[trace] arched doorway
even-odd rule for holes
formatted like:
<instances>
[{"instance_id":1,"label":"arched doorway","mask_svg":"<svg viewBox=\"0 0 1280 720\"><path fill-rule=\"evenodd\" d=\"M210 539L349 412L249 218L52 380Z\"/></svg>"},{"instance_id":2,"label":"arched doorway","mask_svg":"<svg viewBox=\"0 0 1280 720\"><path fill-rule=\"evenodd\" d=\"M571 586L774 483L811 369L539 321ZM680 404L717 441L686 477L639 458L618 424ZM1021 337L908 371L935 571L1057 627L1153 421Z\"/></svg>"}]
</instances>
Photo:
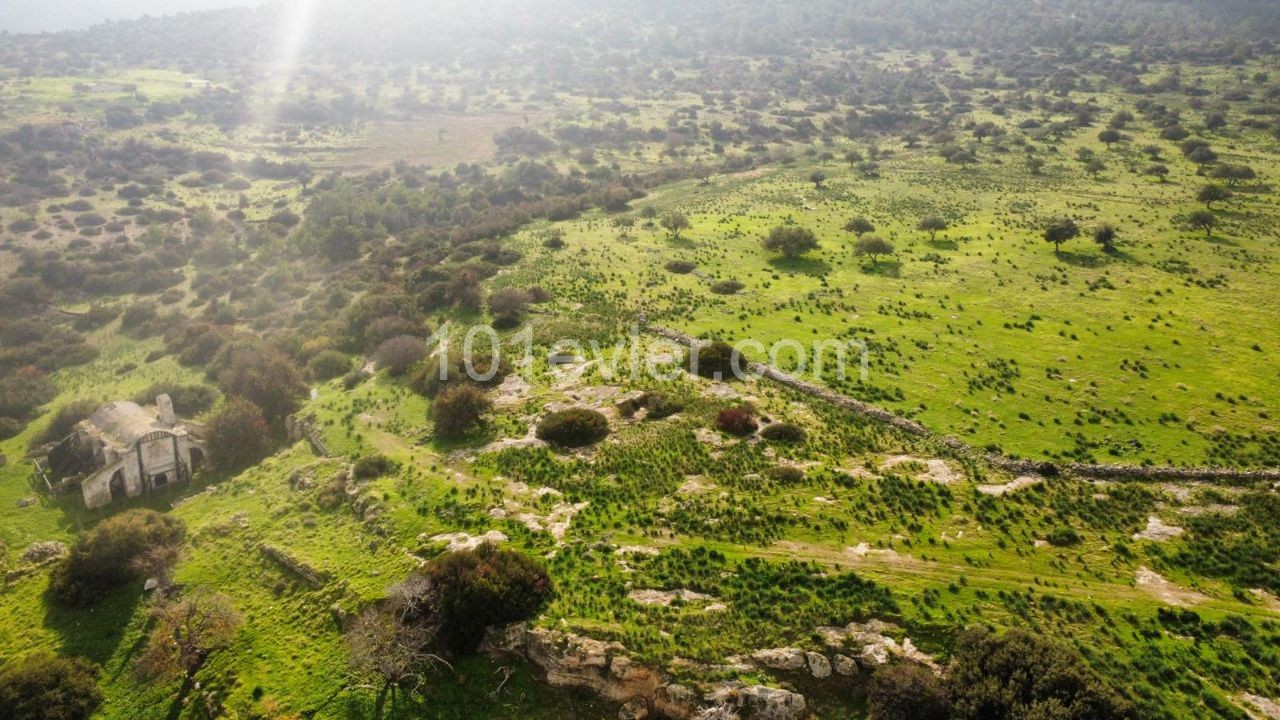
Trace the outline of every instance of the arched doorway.
<instances>
[{"instance_id":1,"label":"arched doorway","mask_svg":"<svg viewBox=\"0 0 1280 720\"><path fill-rule=\"evenodd\" d=\"M116 470L111 477L109 481L109 486L112 502L118 502L127 499L127 494L123 472L122 470Z\"/></svg>"},{"instance_id":2,"label":"arched doorway","mask_svg":"<svg viewBox=\"0 0 1280 720\"><path fill-rule=\"evenodd\" d=\"M193 475L199 471L203 466L205 462L205 456L203 451L200 448L192 447L189 450L191 465L191 472Z\"/></svg>"}]
</instances>

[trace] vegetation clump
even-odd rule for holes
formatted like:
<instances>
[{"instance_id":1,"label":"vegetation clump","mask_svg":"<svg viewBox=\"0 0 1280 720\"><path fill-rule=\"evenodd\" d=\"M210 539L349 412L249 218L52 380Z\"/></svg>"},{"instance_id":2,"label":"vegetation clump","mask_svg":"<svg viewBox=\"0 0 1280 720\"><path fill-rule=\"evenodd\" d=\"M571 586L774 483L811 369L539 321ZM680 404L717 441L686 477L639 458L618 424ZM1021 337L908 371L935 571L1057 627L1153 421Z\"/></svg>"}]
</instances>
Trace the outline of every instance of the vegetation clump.
<instances>
[{"instance_id":1,"label":"vegetation clump","mask_svg":"<svg viewBox=\"0 0 1280 720\"><path fill-rule=\"evenodd\" d=\"M60 657L47 652L36 652L0 666L0 720L88 720L104 702L104 695L97 686L101 668L85 659Z\"/></svg>"},{"instance_id":2,"label":"vegetation clump","mask_svg":"<svg viewBox=\"0 0 1280 720\"><path fill-rule=\"evenodd\" d=\"M546 415L538 424L535 431L538 438L554 445L570 448L581 447L594 444L605 438L610 432L607 418L597 411L587 408L570 408Z\"/></svg>"},{"instance_id":3,"label":"vegetation clump","mask_svg":"<svg viewBox=\"0 0 1280 720\"><path fill-rule=\"evenodd\" d=\"M54 569L50 581L50 593L57 601L70 606L88 606L127 582L160 573L173 564L185 536L185 525L177 518L148 510L131 510L109 518L79 536L65 559Z\"/></svg>"},{"instance_id":4,"label":"vegetation clump","mask_svg":"<svg viewBox=\"0 0 1280 720\"><path fill-rule=\"evenodd\" d=\"M723 409L717 414L715 422L717 429L737 437L745 437L755 432L759 427L754 408L746 405L742 405Z\"/></svg>"}]
</instances>

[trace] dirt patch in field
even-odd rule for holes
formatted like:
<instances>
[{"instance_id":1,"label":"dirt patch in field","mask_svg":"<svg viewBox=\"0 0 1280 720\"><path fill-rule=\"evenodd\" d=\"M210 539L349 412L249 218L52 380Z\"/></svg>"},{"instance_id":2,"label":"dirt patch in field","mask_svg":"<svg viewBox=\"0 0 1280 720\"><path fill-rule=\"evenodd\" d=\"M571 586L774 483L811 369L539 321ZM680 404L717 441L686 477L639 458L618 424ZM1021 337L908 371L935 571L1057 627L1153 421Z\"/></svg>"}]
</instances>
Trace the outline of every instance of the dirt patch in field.
<instances>
[{"instance_id":1,"label":"dirt patch in field","mask_svg":"<svg viewBox=\"0 0 1280 720\"><path fill-rule=\"evenodd\" d=\"M673 590L641 589L632 590L627 597L638 604L647 605L658 605L667 607L678 600L685 603L710 602L717 599L713 596L681 588Z\"/></svg>"},{"instance_id":2,"label":"dirt patch in field","mask_svg":"<svg viewBox=\"0 0 1280 720\"><path fill-rule=\"evenodd\" d=\"M1248 693L1240 693L1234 697L1248 715L1255 720L1280 720L1280 701Z\"/></svg>"},{"instance_id":3,"label":"dirt patch in field","mask_svg":"<svg viewBox=\"0 0 1280 720\"><path fill-rule=\"evenodd\" d=\"M472 114L436 114L414 120L383 120L369 123L360 135L351 139L351 147L335 149L332 153L335 163L347 166L388 167L402 161L439 167L451 167L461 162L482 162L493 158L498 150L493 137L508 128L537 125L546 117L542 113L496 112Z\"/></svg>"},{"instance_id":4,"label":"dirt patch in field","mask_svg":"<svg viewBox=\"0 0 1280 720\"><path fill-rule=\"evenodd\" d=\"M517 373L512 373L506 377L500 385L494 390L494 405L500 407L508 407L521 404L529 398L531 390L531 384Z\"/></svg>"},{"instance_id":5,"label":"dirt patch in field","mask_svg":"<svg viewBox=\"0 0 1280 720\"><path fill-rule=\"evenodd\" d=\"M1002 496L1029 487L1039 484L1043 480L1036 476L1021 476L1010 482L1002 484L997 484L979 485L977 489L984 494L994 496Z\"/></svg>"},{"instance_id":6,"label":"dirt patch in field","mask_svg":"<svg viewBox=\"0 0 1280 720\"><path fill-rule=\"evenodd\" d=\"M1152 570L1144 566L1137 570L1135 578L1138 585L1160 601L1172 606L1185 607L1198 604L1208 600L1207 596L1196 591L1178 586Z\"/></svg>"},{"instance_id":7,"label":"dirt patch in field","mask_svg":"<svg viewBox=\"0 0 1280 720\"><path fill-rule=\"evenodd\" d=\"M1145 529L1133 535L1131 539L1138 540L1146 540L1156 542L1162 542L1179 537L1184 533L1183 528L1166 524L1158 517L1153 515L1148 518L1147 525Z\"/></svg>"},{"instance_id":8,"label":"dirt patch in field","mask_svg":"<svg viewBox=\"0 0 1280 720\"><path fill-rule=\"evenodd\" d=\"M887 458L882 465L883 470L889 470L906 465L918 470L918 466L925 469L913 473L916 479L944 485L951 484L961 479L961 475L953 470L945 461L935 458L924 459L906 455L898 455Z\"/></svg>"}]
</instances>

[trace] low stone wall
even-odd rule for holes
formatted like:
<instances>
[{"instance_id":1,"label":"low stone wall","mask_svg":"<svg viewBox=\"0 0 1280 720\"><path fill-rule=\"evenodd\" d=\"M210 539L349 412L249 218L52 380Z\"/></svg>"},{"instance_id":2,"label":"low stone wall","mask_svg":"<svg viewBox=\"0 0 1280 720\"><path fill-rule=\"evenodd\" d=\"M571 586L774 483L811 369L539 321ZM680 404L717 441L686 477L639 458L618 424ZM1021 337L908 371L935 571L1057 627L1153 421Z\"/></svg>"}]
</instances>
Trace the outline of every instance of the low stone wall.
<instances>
[{"instance_id":1,"label":"low stone wall","mask_svg":"<svg viewBox=\"0 0 1280 720\"><path fill-rule=\"evenodd\" d=\"M315 588L323 586L327 581L327 577L322 573L290 555L282 549L268 544L263 544L259 547L262 554L306 582L310 587Z\"/></svg>"},{"instance_id":2,"label":"low stone wall","mask_svg":"<svg viewBox=\"0 0 1280 720\"><path fill-rule=\"evenodd\" d=\"M958 438L933 433L920 423L887 410L839 393L829 388L805 381L765 364L750 361L746 368L750 372L807 395L893 427L915 437L928 438L955 452L973 458L982 458L992 465L1013 473L1055 476L1063 473L1099 478L1154 480L1253 481L1280 481L1280 470L1249 470L1216 467L1186 468L1181 467L1074 463L1059 465L1049 462L1011 458L1000 454L985 454ZM644 327L650 333L688 347L693 347L701 341L681 332L660 326L649 325Z\"/></svg>"}]
</instances>

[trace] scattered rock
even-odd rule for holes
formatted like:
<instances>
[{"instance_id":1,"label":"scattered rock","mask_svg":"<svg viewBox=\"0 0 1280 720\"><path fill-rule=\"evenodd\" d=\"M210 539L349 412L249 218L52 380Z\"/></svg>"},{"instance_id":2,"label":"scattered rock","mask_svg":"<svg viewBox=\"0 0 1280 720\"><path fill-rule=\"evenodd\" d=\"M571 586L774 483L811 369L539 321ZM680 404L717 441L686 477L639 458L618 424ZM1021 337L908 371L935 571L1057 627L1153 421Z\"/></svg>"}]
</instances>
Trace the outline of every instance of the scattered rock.
<instances>
[{"instance_id":1,"label":"scattered rock","mask_svg":"<svg viewBox=\"0 0 1280 720\"><path fill-rule=\"evenodd\" d=\"M740 682L727 682L719 685L705 697L708 702L736 709L745 720L796 720L807 716L807 703L802 695L787 690L756 685L749 686Z\"/></svg>"},{"instance_id":2,"label":"scattered rock","mask_svg":"<svg viewBox=\"0 0 1280 720\"><path fill-rule=\"evenodd\" d=\"M429 538L431 542L443 542L448 544L448 550L452 552L474 549L485 543L499 543L508 541L508 536L498 530L492 530L478 536L474 536L464 532L458 532L434 535Z\"/></svg>"},{"instance_id":3,"label":"scattered rock","mask_svg":"<svg viewBox=\"0 0 1280 720\"><path fill-rule=\"evenodd\" d=\"M786 671L796 671L806 667L806 656L803 650L796 648L773 648L754 652L751 657L757 664L768 669Z\"/></svg>"},{"instance_id":4,"label":"scattered rock","mask_svg":"<svg viewBox=\"0 0 1280 720\"><path fill-rule=\"evenodd\" d=\"M832 659L832 663L835 673L841 676L847 677L855 675L858 671L858 667L855 661L851 658L842 654L835 654Z\"/></svg>"},{"instance_id":5,"label":"scattered rock","mask_svg":"<svg viewBox=\"0 0 1280 720\"><path fill-rule=\"evenodd\" d=\"M67 553L67 547L64 543L55 541L40 541L28 546L21 556L21 561L38 564L54 558L64 557Z\"/></svg>"},{"instance_id":6,"label":"scattered rock","mask_svg":"<svg viewBox=\"0 0 1280 720\"><path fill-rule=\"evenodd\" d=\"M31 496L27 496L18 500L16 504L17 508L21 509L33 506L38 503L38 498Z\"/></svg>"},{"instance_id":7,"label":"scattered rock","mask_svg":"<svg viewBox=\"0 0 1280 720\"><path fill-rule=\"evenodd\" d=\"M808 652L804 655L810 672L814 678L823 679L830 677L832 673L832 666L830 662L824 655L813 652Z\"/></svg>"},{"instance_id":8,"label":"scattered rock","mask_svg":"<svg viewBox=\"0 0 1280 720\"><path fill-rule=\"evenodd\" d=\"M649 717L649 712L648 705L644 702L640 700L633 700L624 704L620 709L618 715L619 720L644 720Z\"/></svg>"}]
</instances>

